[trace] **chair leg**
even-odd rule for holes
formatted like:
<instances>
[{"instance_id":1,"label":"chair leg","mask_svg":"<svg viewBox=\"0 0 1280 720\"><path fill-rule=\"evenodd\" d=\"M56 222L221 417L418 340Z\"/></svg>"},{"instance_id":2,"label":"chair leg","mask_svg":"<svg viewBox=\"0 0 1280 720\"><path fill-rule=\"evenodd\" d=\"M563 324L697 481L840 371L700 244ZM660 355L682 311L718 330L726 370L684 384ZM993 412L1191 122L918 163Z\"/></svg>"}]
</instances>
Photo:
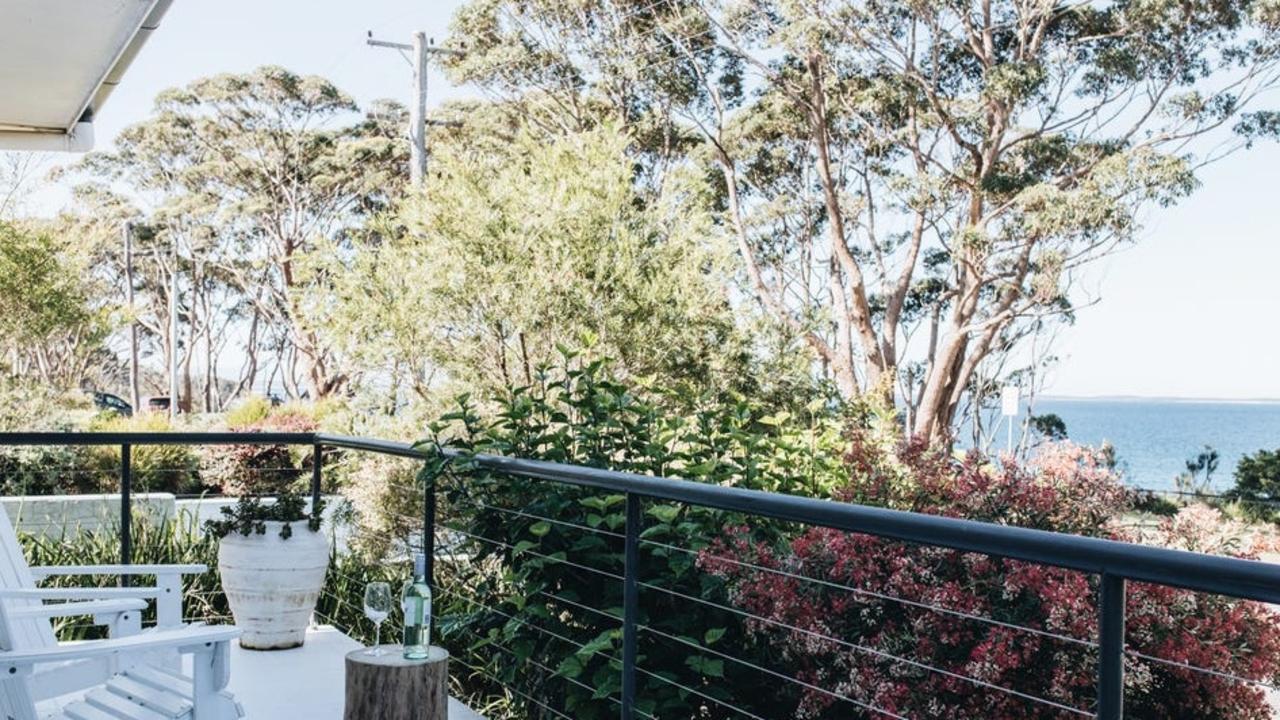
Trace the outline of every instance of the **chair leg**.
<instances>
[{"instance_id":1,"label":"chair leg","mask_svg":"<svg viewBox=\"0 0 1280 720\"><path fill-rule=\"evenodd\" d=\"M13 674L0 679L0 716L12 720L37 720L35 709L35 702L29 688L28 683L31 673L31 667L20 668Z\"/></svg>"},{"instance_id":2,"label":"chair leg","mask_svg":"<svg viewBox=\"0 0 1280 720\"><path fill-rule=\"evenodd\" d=\"M193 720L234 720L239 717L236 705L228 694L221 692L229 682L230 666L230 648L227 642L204 644L193 653Z\"/></svg>"}]
</instances>

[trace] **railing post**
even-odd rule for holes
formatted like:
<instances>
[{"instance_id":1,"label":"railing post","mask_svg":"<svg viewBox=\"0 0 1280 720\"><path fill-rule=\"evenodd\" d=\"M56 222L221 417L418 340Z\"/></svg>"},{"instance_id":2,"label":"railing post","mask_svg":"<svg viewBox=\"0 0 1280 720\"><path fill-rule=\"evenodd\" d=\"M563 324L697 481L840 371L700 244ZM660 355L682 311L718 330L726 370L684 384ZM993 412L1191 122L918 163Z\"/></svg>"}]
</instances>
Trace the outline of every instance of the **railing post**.
<instances>
[{"instance_id":1,"label":"railing post","mask_svg":"<svg viewBox=\"0 0 1280 720\"><path fill-rule=\"evenodd\" d=\"M1097 698L1097 719L1102 720L1122 720L1123 712L1125 609L1125 578L1103 573L1100 578L1099 599L1099 648Z\"/></svg>"},{"instance_id":2,"label":"railing post","mask_svg":"<svg viewBox=\"0 0 1280 720\"><path fill-rule=\"evenodd\" d=\"M422 550L425 560L425 572L428 585L434 593L435 588L434 577L434 555L435 545L434 538L437 508L436 481L437 475L433 473L426 478L424 485Z\"/></svg>"},{"instance_id":3,"label":"railing post","mask_svg":"<svg viewBox=\"0 0 1280 720\"><path fill-rule=\"evenodd\" d=\"M322 477L322 445L317 442L313 444L313 463L311 483L311 508L313 514L319 505L321 499Z\"/></svg>"},{"instance_id":4,"label":"railing post","mask_svg":"<svg viewBox=\"0 0 1280 720\"><path fill-rule=\"evenodd\" d=\"M621 720L633 720L636 691L636 676L638 608L638 579L639 565L638 550L641 519L641 498L634 493L627 493L625 508L626 514L624 560L623 603L623 637L621 703Z\"/></svg>"},{"instance_id":5,"label":"railing post","mask_svg":"<svg viewBox=\"0 0 1280 720\"><path fill-rule=\"evenodd\" d=\"M131 564L132 556L132 540L131 535L132 525L131 502L132 477L131 454L131 445L126 443L121 445L120 488L121 503L120 514L120 563L126 565ZM129 576L122 575L119 582L121 586L127 586L131 583Z\"/></svg>"}]
</instances>

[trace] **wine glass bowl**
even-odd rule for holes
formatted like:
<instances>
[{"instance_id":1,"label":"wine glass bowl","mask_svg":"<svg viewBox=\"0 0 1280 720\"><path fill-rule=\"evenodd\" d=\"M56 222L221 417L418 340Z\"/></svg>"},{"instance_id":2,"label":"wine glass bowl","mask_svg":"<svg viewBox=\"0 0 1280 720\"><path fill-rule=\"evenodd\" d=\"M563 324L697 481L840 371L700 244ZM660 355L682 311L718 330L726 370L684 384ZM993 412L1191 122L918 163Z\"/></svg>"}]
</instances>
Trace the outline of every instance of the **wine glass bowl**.
<instances>
[{"instance_id":1,"label":"wine glass bowl","mask_svg":"<svg viewBox=\"0 0 1280 720\"><path fill-rule=\"evenodd\" d=\"M390 584L383 582L371 582L366 587L364 597L364 612L366 617L375 624L375 642L373 647L365 652L376 657L385 653L380 648L380 633L381 625L390 615L392 608L392 598Z\"/></svg>"}]
</instances>

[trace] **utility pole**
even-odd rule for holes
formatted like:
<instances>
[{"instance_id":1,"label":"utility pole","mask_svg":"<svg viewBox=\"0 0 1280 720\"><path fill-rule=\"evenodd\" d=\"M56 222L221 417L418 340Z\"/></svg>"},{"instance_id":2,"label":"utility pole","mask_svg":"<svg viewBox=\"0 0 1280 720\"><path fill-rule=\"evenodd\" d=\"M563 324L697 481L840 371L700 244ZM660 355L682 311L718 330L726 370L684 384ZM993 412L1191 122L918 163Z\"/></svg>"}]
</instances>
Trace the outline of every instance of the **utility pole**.
<instances>
[{"instance_id":1,"label":"utility pole","mask_svg":"<svg viewBox=\"0 0 1280 720\"><path fill-rule=\"evenodd\" d=\"M178 296L179 288L178 275L179 271L178 264L179 259L177 235L172 239L171 254L172 261L171 282L169 303L170 337L169 377L169 416L171 421L176 419L179 411L178 358L178 335L179 331L178 314Z\"/></svg>"},{"instance_id":2,"label":"utility pole","mask_svg":"<svg viewBox=\"0 0 1280 720\"><path fill-rule=\"evenodd\" d=\"M421 187L426 171L426 148L425 127L427 90L428 86L427 47L425 33L418 31L413 34L412 42L413 56L413 97L410 107L410 118L409 129L411 145L410 162L410 182L413 187Z\"/></svg>"},{"instance_id":3,"label":"utility pole","mask_svg":"<svg viewBox=\"0 0 1280 720\"><path fill-rule=\"evenodd\" d=\"M413 69L413 93L410 108L409 134L411 143L410 164L410 182L413 187L421 187L425 178L427 161L425 132L427 125L443 124L452 126L459 123L436 123L427 121L426 116L428 81L428 58L435 54L461 57L463 53L457 50L436 47L427 40L424 31L413 32L411 45L374 39L370 30L367 36L367 45L396 49L403 55L407 50L413 53L412 59L405 55Z\"/></svg>"},{"instance_id":4,"label":"utility pole","mask_svg":"<svg viewBox=\"0 0 1280 720\"><path fill-rule=\"evenodd\" d=\"M135 225L130 221L126 221L123 229L126 290L126 299L130 315L130 349L129 382L130 402L135 413L140 412L139 371L139 349L138 326L134 301L133 252L132 242Z\"/></svg>"}]
</instances>

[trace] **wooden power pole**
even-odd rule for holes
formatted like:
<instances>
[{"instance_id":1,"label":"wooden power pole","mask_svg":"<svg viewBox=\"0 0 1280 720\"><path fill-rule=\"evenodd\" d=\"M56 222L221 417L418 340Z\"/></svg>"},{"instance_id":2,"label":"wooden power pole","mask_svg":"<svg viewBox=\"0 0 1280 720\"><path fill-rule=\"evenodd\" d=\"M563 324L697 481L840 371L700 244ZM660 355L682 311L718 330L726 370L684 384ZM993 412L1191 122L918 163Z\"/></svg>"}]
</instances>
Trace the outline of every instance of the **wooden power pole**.
<instances>
[{"instance_id":1,"label":"wooden power pole","mask_svg":"<svg viewBox=\"0 0 1280 720\"><path fill-rule=\"evenodd\" d=\"M134 224L128 220L123 227L126 293L126 300L130 315L129 333L130 337L129 374L129 384L130 402L135 413L140 412L139 369L139 345L138 326L134 301L133 252L133 242Z\"/></svg>"},{"instance_id":2,"label":"wooden power pole","mask_svg":"<svg viewBox=\"0 0 1280 720\"><path fill-rule=\"evenodd\" d=\"M179 324L178 320L179 306L179 257L177 236L172 236L171 254L172 261L171 282L169 297L170 349L168 368L169 378L169 417L171 421L175 421L180 411L179 402L178 363L178 346Z\"/></svg>"},{"instance_id":3,"label":"wooden power pole","mask_svg":"<svg viewBox=\"0 0 1280 720\"><path fill-rule=\"evenodd\" d=\"M440 55L463 56L461 51L436 47L428 41L423 31L413 32L411 44L392 42L374 39L370 30L366 41L370 46L392 48L404 53L412 51L412 59L405 55L413 69L413 93L410 105L409 137L411 142L410 163L410 179L412 187L420 187L423 183L426 172L427 161L426 148L426 126L432 124L426 118L426 113L428 82L428 60L431 55Z\"/></svg>"}]
</instances>

